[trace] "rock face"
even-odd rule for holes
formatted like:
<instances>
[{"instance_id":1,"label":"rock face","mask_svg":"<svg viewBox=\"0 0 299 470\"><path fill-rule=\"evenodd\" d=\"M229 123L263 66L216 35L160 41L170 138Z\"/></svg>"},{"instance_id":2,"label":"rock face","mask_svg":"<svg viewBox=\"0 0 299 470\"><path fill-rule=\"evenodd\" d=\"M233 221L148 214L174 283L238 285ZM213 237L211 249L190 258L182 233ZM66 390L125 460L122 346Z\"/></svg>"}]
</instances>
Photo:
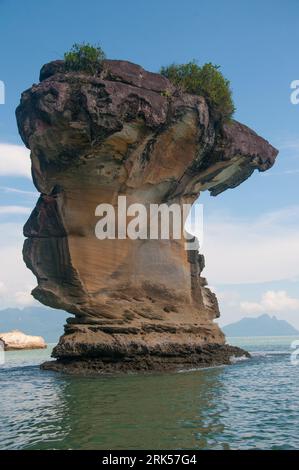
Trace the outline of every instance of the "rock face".
<instances>
[{"instance_id":1,"label":"rock face","mask_svg":"<svg viewBox=\"0 0 299 470\"><path fill-rule=\"evenodd\" d=\"M37 277L38 285L32 292L33 296L44 304L70 312L75 316L68 320L65 331L53 353L58 360L55 366L71 369L79 366L96 370L162 368L227 362L231 351L225 344L225 337L213 320L219 316L217 300L202 276L204 260L197 250L185 251L185 240L99 239L95 236L95 227L99 218L95 216L95 208L102 203L110 203L117 209L119 196L127 196L127 204L193 203L201 191L209 190L213 196L237 186L249 177L255 170L264 171L273 165L278 151L247 127L235 121L223 125L214 120L204 97L181 93L163 76L146 71L137 65L125 61L105 60L101 72L96 76L75 72L65 73L63 61L53 62L42 67L39 84L24 92L16 114L21 137L31 152L33 180L41 195L24 229L26 239L23 252L25 262Z\"/></svg>"},{"instance_id":2,"label":"rock face","mask_svg":"<svg viewBox=\"0 0 299 470\"><path fill-rule=\"evenodd\" d=\"M36 349L45 349L47 346L44 339L40 336L31 336L17 330L5 333L0 333L0 339L4 344L4 348L6 351L13 350Z\"/></svg>"}]
</instances>

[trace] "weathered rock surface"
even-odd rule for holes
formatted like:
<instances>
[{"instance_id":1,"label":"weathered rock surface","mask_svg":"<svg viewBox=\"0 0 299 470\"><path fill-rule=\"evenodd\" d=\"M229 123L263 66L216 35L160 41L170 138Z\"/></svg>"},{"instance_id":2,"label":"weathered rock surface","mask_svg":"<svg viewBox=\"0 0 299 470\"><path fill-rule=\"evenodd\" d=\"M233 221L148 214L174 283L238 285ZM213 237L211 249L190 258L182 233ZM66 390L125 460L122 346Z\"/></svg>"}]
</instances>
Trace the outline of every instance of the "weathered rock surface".
<instances>
[{"instance_id":1,"label":"weathered rock surface","mask_svg":"<svg viewBox=\"0 0 299 470\"><path fill-rule=\"evenodd\" d=\"M156 364L183 366L201 362L204 349L219 351L214 356L221 364L229 348L225 343L225 337L213 320L219 316L217 300L202 276L204 260L197 250L185 251L185 240L134 240L128 239L98 240L95 235L95 209L99 203L111 203L117 209L118 195L125 195L129 204L137 202L147 206L151 203L193 203L201 191L209 190L213 196L239 185L256 170L265 171L273 165L278 151L247 127L235 121L222 125L214 120L204 97L180 93L165 77L146 71L137 65L124 61L106 60L99 76L90 76L83 73L65 73L62 61L51 62L42 68L39 84L24 92L17 113L19 131L26 146L31 149L33 180L41 196L24 229L26 239L23 252L25 262L37 277L38 285L32 292L34 297L49 306L66 310L76 316L69 321L53 355L64 370L70 362L94 363L100 369L135 367L162 368Z\"/></svg>"},{"instance_id":2,"label":"weathered rock surface","mask_svg":"<svg viewBox=\"0 0 299 470\"><path fill-rule=\"evenodd\" d=\"M0 333L0 339L4 344L4 348L6 351L13 350L38 349L45 349L47 346L44 339L40 336L35 336L27 335L19 330L15 330L10 332L4 333Z\"/></svg>"},{"instance_id":3,"label":"weathered rock surface","mask_svg":"<svg viewBox=\"0 0 299 470\"><path fill-rule=\"evenodd\" d=\"M242 349L225 344L207 344L203 346L198 345L193 348L188 345L183 349L178 345L174 348L172 352L167 354L148 354L127 356L122 360L118 357L112 359L105 356L73 358L63 358L56 361L46 361L40 368L60 372L70 373L74 375L94 375L102 372L106 373L129 373L138 371L143 373L151 371L165 372L166 371L174 371L182 369L196 369L221 365L229 365L234 362L235 358L242 359L250 358L250 354Z\"/></svg>"}]
</instances>

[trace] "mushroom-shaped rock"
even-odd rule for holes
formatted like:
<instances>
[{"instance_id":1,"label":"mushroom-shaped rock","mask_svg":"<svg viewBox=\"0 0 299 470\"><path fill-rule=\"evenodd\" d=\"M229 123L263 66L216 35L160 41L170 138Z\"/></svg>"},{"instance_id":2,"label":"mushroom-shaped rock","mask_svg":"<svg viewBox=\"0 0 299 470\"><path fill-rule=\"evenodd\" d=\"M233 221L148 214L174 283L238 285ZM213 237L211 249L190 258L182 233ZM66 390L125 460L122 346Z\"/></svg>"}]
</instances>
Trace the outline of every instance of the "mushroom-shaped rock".
<instances>
[{"instance_id":1,"label":"mushroom-shaped rock","mask_svg":"<svg viewBox=\"0 0 299 470\"><path fill-rule=\"evenodd\" d=\"M53 353L59 360L54 367L77 368L79 364L100 370L186 367L226 362L232 351L226 346L223 333L213 321L219 314L217 300L202 276L204 261L197 249L187 250L185 238L132 239L128 236L103 239L96 238L95 227L97 223L96 208L101 204L109 204L118 212L120 197L126 196L126 206L137 203L149 208L151 204L192 204L203 190L208 190L214 195L239 185L256 170L265 171L273 165L278 151L247 127L234 120L225 124L214 121L207 102L203 97L184 93L177 89L164 76L146 71L139 66L125 61L105 60L101 71L95 77L82 72L66 72L62 60L44 66L41 72L41 82L23 93L17 112L19 130L25 144L31 151L33 181L41 195L24 229L26 239L23 252L25 262L37 277L38 285L32 293L35 298L49 306L66 310L75 315L67 321L65 331Z\"/></svg>"}]
</instances>

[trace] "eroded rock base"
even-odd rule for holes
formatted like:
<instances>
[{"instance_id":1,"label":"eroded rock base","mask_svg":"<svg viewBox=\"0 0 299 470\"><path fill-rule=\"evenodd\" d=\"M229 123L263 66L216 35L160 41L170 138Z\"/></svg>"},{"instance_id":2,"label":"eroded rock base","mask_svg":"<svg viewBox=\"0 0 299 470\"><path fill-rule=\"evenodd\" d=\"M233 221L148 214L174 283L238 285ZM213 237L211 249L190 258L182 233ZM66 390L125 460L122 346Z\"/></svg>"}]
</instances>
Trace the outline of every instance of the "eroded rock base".
<instances>
[{"instance_id":1,"label":"eroded rock base","mask_svg":"<svg viewBox=\"0 0 299 470\"><path fill-rule=\"evenodd\" d=\"M245 357L249 358L250 354L246 351L240 348L228 345L211 344L201 347L199 346L181 345L179 351L170 355L149 354L121 357L117 355L108 357L98 357L62 358L55 361L49 361L42 364L40 369L76 375L102 375L119 373L156 372L164 372L195 369L223 365L229 365L234 362L234 358Z\"/></svg>"}]
</instances>

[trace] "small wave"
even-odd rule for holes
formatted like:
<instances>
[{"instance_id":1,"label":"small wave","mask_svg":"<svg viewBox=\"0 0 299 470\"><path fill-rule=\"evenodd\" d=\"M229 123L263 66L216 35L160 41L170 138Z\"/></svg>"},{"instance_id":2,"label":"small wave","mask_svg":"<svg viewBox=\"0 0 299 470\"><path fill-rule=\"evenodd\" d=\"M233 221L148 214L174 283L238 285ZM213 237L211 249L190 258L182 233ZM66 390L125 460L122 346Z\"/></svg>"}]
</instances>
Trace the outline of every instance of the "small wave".
<instances>
[{"instance_id":1,"label":"small wave","mask_svg":"<svg viewBox=\"0 0 299 470\"><path fill-rule=\"evenodd\" d=\"M283 355L289 355L291 351L253 351L249 353L253 356L258 356L262 357L271 356L278 355L276 356Z\"/></svg>"},{"instance_id":2,"label":"small wave","mask_svg":"<svg viewBox=\"0 0 299 470\"><path fill-rule=\"evenodd\" d=\"M233 363L235 363L243 361L250 359L250 358L245 355L241 356L234 356L234 355L230 357L230 361Z\"/></svg>"},{"instance_id":3,"label":"small wave","mask_svg":"<svg viewBox=\"0 0 299 470\"><path fill-rule=\"evenodd\" d=\"M225 364L218 364L220 365L202 366L189 368L183 369L179 369L175 372L178 373L187 373L192 372L203 371L209 369L211 369L222 368L226 366Z\"/></svg>"}]
</instances>

